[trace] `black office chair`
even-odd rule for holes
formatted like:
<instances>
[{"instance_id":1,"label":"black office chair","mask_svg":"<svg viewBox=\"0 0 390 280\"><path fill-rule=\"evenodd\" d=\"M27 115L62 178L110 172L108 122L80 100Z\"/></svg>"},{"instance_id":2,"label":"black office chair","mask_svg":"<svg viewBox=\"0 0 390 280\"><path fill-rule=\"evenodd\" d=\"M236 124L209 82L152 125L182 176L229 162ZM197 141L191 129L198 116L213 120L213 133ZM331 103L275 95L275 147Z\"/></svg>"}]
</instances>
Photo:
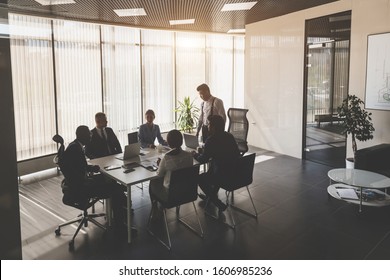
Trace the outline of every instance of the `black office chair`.
<instances>
[{"instance_id":1,"label":"black office chair","mask_svg":"<svg viewBox=\"0 0 390 280\"><path fill-rule=\"evenodd\" d=\"M218 187L226 191L226 197L227 211L233 224L227 224L234 229L236 225L232 212L231 208L251 216L257 219L258 214L251 195L248 187L253 181L253 173L254 165L256 154L252 152L252 154L241 156L235 164L234 173L235 174L231 174L230 178ZM250 200L254 210L254 214L243 209L238 207L234 204L233 191L237 190L244 187L245 187L249 195ZM213 218L218 219L219 217L212 214L206 211L205 213ZM207 209L208 200L205 207Z\"/></svg>"},{"instance_id":2,"label":"black office chair","mask_svg":"<svg viewBox=\"0 0 390 280\"><path fill-rule=\"evenodd\" d=\"M93 198L81 199L72 195L69 187L66 182L66 178L64 172L62 172L64 176L61 185L63 196L62 200L64 204L78 209L83 212L75 218L59 225L55 231L56 236L61 235L61 228L67 225L75 223L79 223L79 224L69 244L69 247L72 251L74 248L74 241L76 237L82 226L87 227L89 222L90 222L103 229L107 228L93 218L105 216L105 213L94 213L94 207L95 203L99 201L99 198ZM60 135L56 134L52 138L59 146L57 154L54 159L60 170L63 171L64 167L62 163L62 157L65 149L64 146L64 140ZM87 210L93 207L92 214L89 214Z\"/></svg>"},{"instance_id":3,"label":"black office chair","mask_svg":"<svg viewBox=\"0 0 390 280\"><path fill-rule=\"evenodd\" d=\"M247 138L249 128L249 124L248 120L246 116L248 109L233 108L229 108L227 113L229 121L228 130L228 132L232 134L234 137L238 145L239 149L241 155L243 155L248 151Z\"/></svg>"},{"instance_id":4,"label":"black office chair","mask_svg":"<svg viewBox=\"0 0 390 280\"><path fill-rule=\"evenodd\" d=\"M168 227L166 213L166 209L176 207L176 212L177 220L202 238L204 235L203 230L194 201L197 201L197 194L199 170L199 165L198 165L176 170L171 173L171 177L168 195L165 199L152 194L153 203L148 222L148 231L162 243L166 248L171 249L171 242ZM158 203L161 205L163 210L165 232L167 236L168 244L158 237L151 229L151 223L153 215L158 208ZM200 233L190 225L182 218L180 216L180 206L190 202L192 202L195 212L200 230ZM151 184L163 184L163 178L159 178L151 181Z\"/></svg>"},{"instance_id":5,"label":"black office chair","mask_svg":"<svg viewBox=\"0 0 390 280\"><path fill-rule=\"evenodd\" d=\"M136 131L134 132L128 133L128 144L133 144L138 142L138 132Z\"/></svg>"}]
</instances>

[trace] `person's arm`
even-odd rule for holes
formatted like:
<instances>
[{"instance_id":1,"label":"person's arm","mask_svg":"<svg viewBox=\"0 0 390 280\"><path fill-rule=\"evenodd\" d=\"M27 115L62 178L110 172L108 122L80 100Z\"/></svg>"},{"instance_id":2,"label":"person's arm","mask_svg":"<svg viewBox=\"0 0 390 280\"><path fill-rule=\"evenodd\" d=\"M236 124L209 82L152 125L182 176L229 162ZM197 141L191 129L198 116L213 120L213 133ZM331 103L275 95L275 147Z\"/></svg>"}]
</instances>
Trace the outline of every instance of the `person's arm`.
<instances>
[{"instance_id":1,"label":"person's arm","mask_svg":"<svg viewBox=\"0 0 390 280\"><path fill-rule=\"evenodd\" d=\"M223 101L221 99L217 98L215 101L214 108L217 112L216 113L222 117L223 117L223 118L226 124L226 113L224 107Z\"/></svg>"},{"instance_id":2,"label":"person's arm","mask_svg":"<svg viewBox=\"0 0 390 280\"><path fill-rule=\"evenodd\" d=\"M158 168L157 173L159 176L163 176L165 175L167 171L166 166L166 162L165 155L160 161L159 163L158 161Z\"/></svg>"},{"instance_id":3,"label":"person's arm","mask_svg":"<svg viewBox=\"0 0 390 280\"><path fill-rule=\"evenodd\" d=\"M141 125L139 129L138 138L142 148L150 147L149 146L149 145L146 141L147 136L145 135L146 131L145 130L144 125Z\"/></svg>"},{"instance_id":4,"label":"person's arm","mask_svg":"<svg viewBox=\"0 0 390 280\"><path fill-rule=\"evenodd\" d=\"M199 116L197 129L196 136L199 136L199 133L202 127L203 123L203 110L204 102L202 102L201 105L200 114Z\"/></svg>"},{"instance_id":5,"label":"person's arm","mask_svg":"<svg viewBox=\"0 0 390 280\"><path fill-rule=\"evenodd\" d=\"M207 139L202 153L193 152L193 156L195 160L202 164L208 162L212 156L212 143L209 139Z\"/></svg>"},{"instance_id":6,"label":"person's arm","mask_svg":"<svg viewBox=\"0 0 390 280\"><path fill-rule=\"evenodd\" d=\"M114 147L115 153L122 153L122 151L120 143L112 128L110 128L111 135L112 139L112 142Z\"/></svg>"},{"instance_id":7,"label":"person's arm","mask_svg":"<svg viewBox=\"0 0 390 280\"><path fill-rule=\"evenodd\" d=\"M158 140L158 142L162 145L167 145L167 143L163 138L161 134L161 133L160 129L158 125L155 125L156 129L156 136Z\"/></svg>"}]
</instances>

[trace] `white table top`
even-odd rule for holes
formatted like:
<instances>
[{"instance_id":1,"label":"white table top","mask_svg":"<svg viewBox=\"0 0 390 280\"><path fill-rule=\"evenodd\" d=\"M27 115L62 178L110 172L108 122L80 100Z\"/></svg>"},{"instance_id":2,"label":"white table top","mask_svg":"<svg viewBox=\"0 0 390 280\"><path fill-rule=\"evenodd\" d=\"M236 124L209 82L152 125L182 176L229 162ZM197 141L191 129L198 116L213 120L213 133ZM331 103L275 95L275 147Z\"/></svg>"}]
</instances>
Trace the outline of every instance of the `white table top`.
<instances>
[{"instance_id":1,"label":"white table top","mask_svg":"<svg viewBox=\"0 0 390 280\"><path fill-rule=\"evenodd\" d=\"M340 169L333 169L328 172L328 177L332 180L336 182L341 183L352 186L365 188L380 189L390 187L390 178L383 175L377 173L364 170L339 168Z\"/></svg>"}]
</instances>

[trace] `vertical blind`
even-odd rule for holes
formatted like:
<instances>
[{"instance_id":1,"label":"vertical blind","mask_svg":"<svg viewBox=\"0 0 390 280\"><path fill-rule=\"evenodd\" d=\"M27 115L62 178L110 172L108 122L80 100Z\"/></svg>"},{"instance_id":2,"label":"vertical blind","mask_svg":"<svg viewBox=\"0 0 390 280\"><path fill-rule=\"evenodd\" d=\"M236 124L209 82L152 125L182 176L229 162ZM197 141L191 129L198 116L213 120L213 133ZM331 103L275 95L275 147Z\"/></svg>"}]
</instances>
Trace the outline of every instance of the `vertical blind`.
<instances>
[{"instance_id":1,"label":"vertical blind","mask_svg":"<svg viewBox=\"0 0 390 280\"><path fill-rule=\"evenodd\" d=\"M162 131L167 131L175 127L175 109L177 102L189 95L198 107L201 101L196 90L197 85L205 82L209 84L213 94L224 101L226 110L232 106L238 107L243 106L244 78L244 38L235 36L139 29L119 26L110 26L29 16L9 14L11 36L11 57L14 92L17 150L18 161L56 153L56 146L50 138L57 132L63 136L66 144L75 139L75 128L80 125L94 126L94 114L101 111L106 112L109 124L117 135L122 145L127 143L127 133L137 130L140 124L145 122L143 114L148 109L153 109L156 114L156 123L160 125Z\"/></svg>"}]
</instances>

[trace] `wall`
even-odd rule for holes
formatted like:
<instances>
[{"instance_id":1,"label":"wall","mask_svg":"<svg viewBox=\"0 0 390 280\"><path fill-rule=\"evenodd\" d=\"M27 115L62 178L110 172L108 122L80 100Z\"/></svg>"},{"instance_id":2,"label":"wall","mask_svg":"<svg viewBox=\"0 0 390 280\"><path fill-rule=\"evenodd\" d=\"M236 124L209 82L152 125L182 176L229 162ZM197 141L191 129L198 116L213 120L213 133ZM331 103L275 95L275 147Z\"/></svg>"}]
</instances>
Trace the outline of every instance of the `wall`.
<instances>
[{"instance_id":1,"label":"wall","mask_svg":"<svg viewBox=\"0 0 390 280\"><path fill-rule=\"evenodd\" d=\"M0 187L0 219L2 226L0 233L0 259L22 259L19 204L16 158L15 131L12 90L11 68L10 49L9 40L6 35L0 33L0 125L2 132L0 139L0 152L2 164L0 170L0 176L1 180ZM7 10L0 8L0 24L7 25L7 17L8 15Z\"/></svg>"},{"instance_id":2,"label":"wall","mask_svg":"<svg viewBox=\"0 0 390 280\"><path fill-rule=\"evenodd\" d=\"M365 74L367 35L370 34L390 31L390 0L341 0L333 3L255 23L246 26L245 75L245 107L249 109L248 117L250 122L248 140L249 144L258 147L299 158L301 158L302 152L303 91L304 59L304 48L305 20L323 16L352 9L351 46L350 75L349 91L364 99L365 85ZM384 142L390 142L390 111L373 111L373 122L376 129L373 140L357 144L361 148ZM347 155L351 154L350 141L347 141Z\"/></svg>"}]
</instances>

